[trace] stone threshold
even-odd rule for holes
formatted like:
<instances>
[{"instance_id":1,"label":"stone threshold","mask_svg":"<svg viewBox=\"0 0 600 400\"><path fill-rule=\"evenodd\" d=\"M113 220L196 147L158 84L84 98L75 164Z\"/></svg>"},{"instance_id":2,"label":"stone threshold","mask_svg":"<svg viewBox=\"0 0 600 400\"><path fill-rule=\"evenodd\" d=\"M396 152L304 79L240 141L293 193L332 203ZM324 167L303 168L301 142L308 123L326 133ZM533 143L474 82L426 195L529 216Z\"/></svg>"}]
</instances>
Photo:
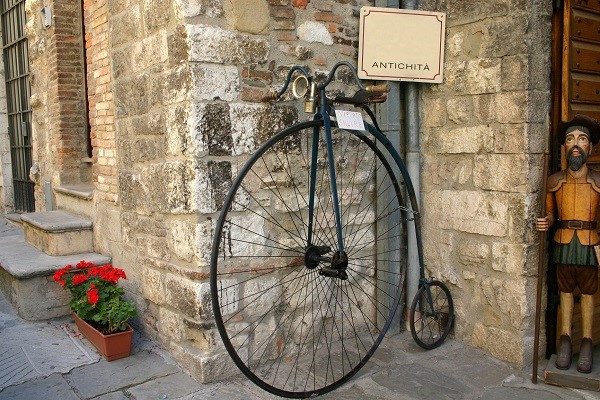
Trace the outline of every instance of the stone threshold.
<instances>
[{"instance_id":1,"label":"stone threshold","mask_svg":"<svg viewBox=\"0 0 600 400\"><path fill-rule=\"evenodd\" d=\"M94 193L94 185L90 184L73 184L69 185L63 185L55 187L54 190L59 193L87 200L92 200Z\"/></svg>"},{"instance_id":2,"label":"stone threshold","mask_svg":"<svg viewBox=\"0 0 600 400\"><path fill-rule=\"evenodd\" d=\"M88 230L92 229L92 221L61 211L47 211L45 212L38 212L23 214L21 216L21 221L29 224L44 231L53 232L58 232L80 230Z\"/></svg>"}]
</instances>

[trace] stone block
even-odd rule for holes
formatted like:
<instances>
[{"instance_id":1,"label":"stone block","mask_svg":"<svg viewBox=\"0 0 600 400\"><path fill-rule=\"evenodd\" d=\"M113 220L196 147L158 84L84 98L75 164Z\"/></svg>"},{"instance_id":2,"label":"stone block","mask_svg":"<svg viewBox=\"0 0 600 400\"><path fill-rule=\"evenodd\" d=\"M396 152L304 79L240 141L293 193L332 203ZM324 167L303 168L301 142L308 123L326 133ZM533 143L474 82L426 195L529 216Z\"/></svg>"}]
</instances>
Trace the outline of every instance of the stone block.
<instances>
[{"instance_id":1,"label":"stone block","mask_svg":"<svg viewBox=\"0 0 600 400\"><path fill-rule=\"evenodd\" d=\"M451 129L444 128L440 129L432 130L428 139L428 144L432 152L443 154L453 154L464 153L473 154L485 151L490 148L493 140L492 130L490 126L486 125L473 126L459 127Z\"/></svg>"},{"instance_id":2,"label":"stone block","mask_svg":"<svg viewBox=\"0 0 600 400\"><path fill-rule=\"evenodd\" d=\"M465 92L471 94L495 93L501 90L501 58L488 58L486 59L469 60L466 65L466 71Z\"/></svg>"},{"instance_id":3,"label":"stone block","mask_svg":"<svg viewBox=\"0 0 600 400\"><path fill-rule=\"evenodd\" d=\"M192 159L185 161L174 161L151 165L143 171L139 179L143 185L133 186L134 191L140 190L144 199L143 205L162 212L174 214L186 214L191 213L200 208L206 211L207 207L202 205L210 200L211 189L208 177L207 167L201 163L196 164Z\"/></svg>"},{"instance_id":4,"label":"stone block","mask_svg":"<svg viewBox=\"0 0 600 400\"><path fill-rule=\"evenodd\" d=\"M143 18L145 23L146 31L151 33L167 27L173 16L172 11L172 0L143 0Z\"/></svg>"},{"instance_id":5,"label":"stone block","mask_svg":"<svg viewBox=\"0 0 600 400\"><path fill-rule=\"evenodd\" d=\"M483 3L469 0L453 4L448 11L448 23L450 26L455 25L464 25L487 18L507 16L511 10L511 0L503 0L492 2L487 2Z\"/></svg>"},{"instance_id":6,"label":"stone block","mask_svg":"<svg viewBox=\"0 0 600 400\"><path fill-rule=\"evenodd\" d=\"M172 253L181 259L187 262L192 262L196 265L201 266L206 266L210 265L210 256L212 248L212 239L213 223L211 219L203 222L197 222L178 220L170 224L169 231L169 247Z\"/></svg>"},{"instance_id":7,"label":"stone block","mask_svg":"<svg viewBox=\"0 0 600 400\"><path fill-rule=\"evenodd\" d=\"M229 24L237 31L253 34L266 34L270 19L269 8L266 0L231 0L223 3L226 18Z\"/></svg>"},{"instance_id":8,"label":"stone block","mask_svg":"<svg viewBox=\"0 0 600 400\"><path fill-rule=\"evenodd\" d=\"M515 92L499 93L494 96L494 104L496 119L498 122L510 124L528 122L528 113L530 109L528 101L528 93L523 91L521 92Z\"/></svg>"},{"instance_id":9,"label":"stone block","mask_svg":"<svg viewBox=\"0 0 600 400\"><path fill-rule=\"evenodd\" d=\"M225 103L198 103L193 106L192 124L193 131L192 133L194 142L198 142L193 146L199 149L206 148L209 155L217 156L232 155L232 129L229 105Z\"/></svg>"},{"instance_id":10,"label":"stone block","mask_svg":"<svg viewBox=\"0 0 600 400\"><path fill-rule=\"evenodd\" d=\"M476 323L473 333L472 342L474 345L486 351L493 356L499 359L514 363L518 368L524 366L524 345L522 336L520 331L512 331L490 326L485 326L480 323Z\"/></svg>"},{"instance_id":11,"label":"stone block","mask_svg":"<svg viewBox=\"0 0 600 400\"><path fill-rule=\"evenodd\" d=\"M185 17L191 17L199 15L205 15L209 17L217 17L222 16L224 12L223 8L223 4L222 0L176 0L177 7L179 6Z\"/></svg>"},{"instance_id":12,"label":"stone block","mask_svg":"<svg viewBox=\"0 0 600 400\"><path fill-rule=\"evenodd\" d=\"M167 42L167 32L163 29L151 36L149 36L131 46L128 50L131 58L131 72L137 72L146 69L152 66L166 62L169 56Z\"/></svg>"},{"instance_id":13,"label":"stone block","mask_svg":"<svg viewBox=\"0 0 600 400\"><path fill-rule=\"evenodd\" d=\"M93 246L92 225L91 221L68 214L61 211L51 211L45 212L31 213L23 215L21 220L23 221L25 240L40 250L49 255L55 256L60 255L67 255L92 252Z\"/></svg>"},{"instance_id":14,"label":"stone block","mask_svg":"<svg viewBox=\"0 0 600 400\"><path fill-rule=\"evenodd\" d=\"M148 87L148 97L147 102L149 107L157 107L166 106L183 102L189 100L192 81L190 69L187 65L177 65L173 69L166 70L159 74L155 74L146 78Z\"/></svg>"},{"instance_id":15,"label":"stone block","mask_svg":"<svg viewBox=\"0 0 600 400\"><path fill-rule=\"evenodd\" d=\"M164 118L165 122L166 150L167 154L171 156L188 155L193 154L201 157L207 150L205 145L199 142L195 136L195 126L197 123L199 112L193 109L201 106L198 104L190 104L186 102L170 106L166 108Z\"/></svg>"},{"instance_id":16,"label":"stone block","mask_svg":"<svg viewBox=\"0 0 600 400\"><path fill-rule=\"evenodd\" d=\"M473 101L471 96L461 96L448 99L445 104L446 110L447 115L449 120L457 124L462 125L466 124L473 119Z\"/></svg>"},{"instance_id":17,"label":"stone block","mask_svg":"<svg viewBox=\"0 0 600 400\"><path fill-rule=\"evenodd\" d=\"M461 241L461 245L458 249L458 255L461 265L467 267L475 267L486 268L487 266L490 254L490 246L484 242L472 240L468 240L464 241Z\"/></svg>"},{"instance_id":18,"label":"stone block","mask_svg":"<svg viewBox=\"0 0 600 400\"><path fill-rule=\"evenodd\" d=\"M187 372L201 383L208 383L216 380L231 379L231 377L241 373L227 353L223 351L216 354L209 352L202 351L187 344L170 344L169 350Z\"/></svg>"},{"instance_id":19,"label":"stone block","mask_svg":"<svg viewBox=\"0 0 600 400\"><path fill-rule=\"evenodd\" d=\"M148 206L145 202L147 195L146 190L141 178L141 174L137 172L126 170L119 170L119 185L120 201L124 208L132 212L138 212L145 213ZM127 235L126 240L130 239Z\"/></svg>"},{"instance_id":20,"label":"stone block","mask_svg":"<svg viewBox=\"0 0 600 400\"><path fill-rule=\"evenodd\" d=\"M206 320L213 317L209 283L193 281L173 274L167 274L165 278L165 284L166 300L170 305L178 310L186 316L195 319Z\"/></svg>"},{"instance_id":21,"label":"stone block","mask_svg":"<svg viewBox=\"0 0 600 400\"><path fill-rule=\"evenodd\" d=\"M113 46L117 47L130 41L133 41L140 38L143 31L138 27L142 26L142 16L139 4L132 4L121 13L111 20L110 27L110 32L111 42Z\"/></svg>"},{"instance_id":22,"label":"stone block","mask_svg":"<svg viewBox=\"0 0 600 400\"><path fill-rule=\"evenodd\" d=\"M526 55L520 54L522 55L509 56L502 58L502 91L511 91L527 89L529 88L529 57Z\"/></svg>"},{"instance_id":23,"label":"stone block","mask_svg":"<svg viewBox=\"0 0 600 400\"><path fill-rule=\"evenodd\" d=\"M448 118L447 114L446 101L444 98L433 98L427 97L423 99L423 105L424 109L429 110L421 115L421 127L427 132L427 128L440 127L444 126L447 122Z\"/></svg>"},{"instance_id":24,"label":"stone block","mask_svg":"<svg viewBox=\"0 0 600 400\"><path fill-rule=\"evenodd\" d=\"M297 32L299 39L308 42L312 43L316 42L318 43L322 43L326 45L333 45L333 39L327 28L324 24L318 22L312 21L306 21L297 28Z\"/></svg>"},{"instance_id":25,"label":"stone block","mask_svg":"<svg viewBox=\"0 0 600 400\"><path fill-rule=\"evenodd\" d=\"M486 278L481 279L481 287L487 303L490 307L501 319L505 328L513 327L519 330L527 329L524 325L525 317L531 314L531 307L529 304L524 280L520 279L512 279L504 277L500 278Z\"/></svg>"},{"instance_id":26,"label":"stone block","mask_svg":"<svg viewBox=\"0 0 600 400\"><path fill-rule=\"evenodd\" d=\"M206 100L212 100L235 101L239 95L240 87L240 81L237 67L233 66L226 66L206 64L200 64L194 63L191 68L193 85L192 86L192 99L197 101Z\"/></svg>"},{"instance_id":27,"label":"stone block","mask_svg":"<svg viewBox=\"0 0 600 400\"><path fill-rule=\"evenodd\" d=\"M475 187L488 191L514 192L525 193L529 191L529 174L525 171L529 171L529 156L525 154L488 154L475 156L473 179Z\"/></svg>"},{"instance_id":28,"label":"stone block","mask_svg":"<svg viewBox=\"0 0 600 400\"><path fill-rule=\"evenodd\" d=\"M526 274L530 274L533 272L535 263L527 262L535 260L530 260L528 255L532 252L531 246L523 244L496 242L492 243L492 269L496 271L503 272L513 277L521 276Z\"/></svg>"},{"instance_id":29,"label":"stone block","mask_svg":"<svg viewBox=\"0 0 600 400\"><path fill-rule=\"evenodd\" d=\"M166 299L165 290L164 276L162 272L152 268L143 267L143 271L142 278L143 283L142 290L144 298L145 298L154 303L160 305L165 304Z\"/></svg>"},{"instance_id":30,"label":"stone block","mask_svg":"<svg viewBox=\"0 0 600 400\"><path fill-rule=\"evenodd\" d=\"M219 27L204 25L186 25L188 41L188 45L190 50L190 61L219 63L228 64L245 64L262 63L267 61L270 46L266 39L255 38L225 30Z\"/></svg>"},{"instance_id":31,"label":"stone block","mask_svg":"<svg viewBox=\"0 0 600 400\"><path fill-rule=\"evenodd\" d=\"M115 111L117 116L130 116L143 114L147 112L149 107L149 98L148 75L144 73L129 79L121 79L114 87L114 93Z\"/></svg>"},{"instance_id":32,"label":"stone block","mask_svg":"<svg viewBox=\"0 0 600 400\"><path fill-rule=\"evenodd\" d=\"M236 103L230 104L230 112L232 135L232 154L236 155L253 152L259 146L279 131L294 124L298 118L297 110L293 107L284 105L276 106L255 105Z\"/></svg>"},{"instance_id":33,"label":"stone block","mask_svg":"<svg viewBox=\"0 0 600 400\"><path fill-rule=\"evenodd\" d=\"M424 200L424 207L428 212L428 218L438 221L446 229L451 229L462 232L473 233L488 236L504 237L508 232L508 224L509 206L508 197L505 193L463 190L432 190Z\"/></svg>"},{"instance_id":34,"label":"stone block","mask_svg":"<svg viewBox=\"0 0 600 400\"><path fill-rule=\"evenodd\" d=\"M485 39L482 44L481 57L499 57L510 56L520 54L527 54L531 51L528 48L528 39L529 17L523 13L521 14L513 14L508 18L486 19L483 23L483 30Z\"/></svg>"},{"instance_id":35,"label":"stone block","mask_svg":"<svg viewBox=\"0 0 600 400\"><path fill-rule=\"evenodd\" d=\"M160 308L159 315L156 326L159 333L170 340L180 341L185 339L185 332L183 318L181 315L168 309L163 307L164 308Z\"/></svg>"}]
</instances>

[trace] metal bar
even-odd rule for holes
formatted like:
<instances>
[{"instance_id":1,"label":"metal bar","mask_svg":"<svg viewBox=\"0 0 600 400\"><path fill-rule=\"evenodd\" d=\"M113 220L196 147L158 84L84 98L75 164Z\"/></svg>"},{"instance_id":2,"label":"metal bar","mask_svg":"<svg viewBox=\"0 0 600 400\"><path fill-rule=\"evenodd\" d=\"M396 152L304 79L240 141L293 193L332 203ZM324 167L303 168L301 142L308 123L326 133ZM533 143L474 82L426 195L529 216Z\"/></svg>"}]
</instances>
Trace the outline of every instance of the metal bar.
<instances>
[{"instance_id":1,"label":"metal bar","mask_svg":"<svg viewBox=\"0 0 600 400\"><path fill-rule=\"evenodd\" d=\"M24 6L24 0L17 0L11 3L0 2L1 18L2 24L3 56L5 68L5 80L7 100L7 112L10 143L11 161L15 210L25 212L34 211L34 184L29 178L29 170L32 164L32 150L30 130L31 110L29 103L30 90L29 85L29 72L27 40L24 34L25 15Z\"/></svg>"}]
</instances>

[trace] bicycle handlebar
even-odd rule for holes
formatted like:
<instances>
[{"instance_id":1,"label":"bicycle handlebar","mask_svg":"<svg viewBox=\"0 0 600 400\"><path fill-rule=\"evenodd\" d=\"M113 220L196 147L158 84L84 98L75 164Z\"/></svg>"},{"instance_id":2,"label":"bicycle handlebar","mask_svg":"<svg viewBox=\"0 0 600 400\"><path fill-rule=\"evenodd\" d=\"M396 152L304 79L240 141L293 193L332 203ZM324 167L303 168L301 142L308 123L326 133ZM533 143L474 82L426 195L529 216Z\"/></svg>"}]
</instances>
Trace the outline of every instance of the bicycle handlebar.
<instances>
[{"instance_id":1,"label":"bicycle handlebar","mask_svg":"<svg viewBox=\"0 0 600 400\"><path fill-rule=\"evenodd\" d=\"M353 99L352 104L357 104L365 100L370 99L366 102L378 102L385 101L385 94L388 90L387 84L376 85L372 86L365 86L358 77L356 70L353 65L346 61L341 61L334 65L324 82L316 86L317 91L321 91L333 81L337 70L344 66L350 69L353 78L359 89L353 97L348 99ZM299 66L293 66L289 70L283 86L280 90L276 92L263 97L261 100L267 102L281 97L288 89L292 80L293 74L298 71L306 78L309 88L315 78L303 67ZM362 94L367 93L367 95Z\"/></svg>"}]
</instances>

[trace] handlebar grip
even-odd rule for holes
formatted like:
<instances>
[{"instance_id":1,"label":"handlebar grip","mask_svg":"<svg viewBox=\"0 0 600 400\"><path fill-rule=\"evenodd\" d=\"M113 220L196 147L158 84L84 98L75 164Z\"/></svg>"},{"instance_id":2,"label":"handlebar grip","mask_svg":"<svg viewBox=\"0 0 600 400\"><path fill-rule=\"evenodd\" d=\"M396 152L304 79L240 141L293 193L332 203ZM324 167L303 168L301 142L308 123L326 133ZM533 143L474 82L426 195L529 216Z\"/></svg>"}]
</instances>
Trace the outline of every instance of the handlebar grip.
<instances>
[{"instance_id":1,"label":"handlebar grip","mask_svg":"<svg viewBox=\"0 0 600 400\"><path fill-rule=\"evenodd\" d=\"M269 102L278 98L279 96L277 92L273 92L266 95L261 98L261 102Z\"/></svg>"},{"instance_id":2,"label":"handlebar grip","mask_svg":"<svg viewBox=\"0 0 600 400\"><path fill-rule=\"evenodd\" d=\"M386 93L389 91L389 87L388 84L382 84L378 85L366 86L366 91L370 93Z\"/></svg>"}]
</instances>

